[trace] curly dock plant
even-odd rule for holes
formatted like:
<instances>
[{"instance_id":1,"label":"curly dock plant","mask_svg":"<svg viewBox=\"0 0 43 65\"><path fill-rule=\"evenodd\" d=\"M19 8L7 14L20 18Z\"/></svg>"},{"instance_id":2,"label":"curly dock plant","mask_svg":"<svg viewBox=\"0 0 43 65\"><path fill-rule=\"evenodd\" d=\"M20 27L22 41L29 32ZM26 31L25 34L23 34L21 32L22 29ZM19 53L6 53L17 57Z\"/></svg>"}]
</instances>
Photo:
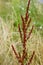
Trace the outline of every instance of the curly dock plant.
<instances>
[{"instance_id":1,"label":"curly dock plant","mask_svg":"<svg viewBox=\"0 0 43 65\"><path fill-rule=\"evenodd\" d=\"M28 3L25 16L24 18L21 14L22 26L22 31L19 23L18 27L19 31L22 44L23 44L23 52L21 56L20 54L16 52L16 50L12 44L12 50L13 50L16 57L18 61L21 65L24 65L24 60L25 60L27 56L26 45L27 40L29 39L33 30L34 25L33 27L32 25L32 28L28 34L27 36L27 31L29 26L31 22L31 18L29 16L28 9L29 11L30 0L28 0ZM27 62L26 65L30 65L32 61L35 54L35 52L34 50L30 58L30 60L29 58Z\"/></svg>"}]
</instances>

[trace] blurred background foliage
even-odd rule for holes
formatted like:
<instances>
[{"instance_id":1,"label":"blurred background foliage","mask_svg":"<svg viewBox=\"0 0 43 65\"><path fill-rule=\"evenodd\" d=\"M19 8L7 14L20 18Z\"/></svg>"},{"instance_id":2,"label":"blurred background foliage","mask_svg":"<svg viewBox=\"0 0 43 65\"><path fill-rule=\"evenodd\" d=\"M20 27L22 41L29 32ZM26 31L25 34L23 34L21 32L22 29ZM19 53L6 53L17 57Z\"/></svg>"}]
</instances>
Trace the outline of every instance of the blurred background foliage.
<instances>
[{"instance_id":1,"label":"blurred background foliage","mask_svg":"<svg viewBox=\"0 0 43 65\"><path fill-rule=\"evenodd\" d=\"M20 24L21 22L21 17L20 19L21 14L24 15L25 14L27 2L29 0L0 0L0 17L2 17L6 23L7 21L9 25L10 20L11 21L13 22L11 22L13 26L14 24L14 27L17 27L19 22ZM40 2L42 1L36 0L31 0L31 3L29 12L33 22L36 26L39 31L41 31L42 35L43 33L42 34L43 31L43 3Z\"/></svg>"}]
</instances>

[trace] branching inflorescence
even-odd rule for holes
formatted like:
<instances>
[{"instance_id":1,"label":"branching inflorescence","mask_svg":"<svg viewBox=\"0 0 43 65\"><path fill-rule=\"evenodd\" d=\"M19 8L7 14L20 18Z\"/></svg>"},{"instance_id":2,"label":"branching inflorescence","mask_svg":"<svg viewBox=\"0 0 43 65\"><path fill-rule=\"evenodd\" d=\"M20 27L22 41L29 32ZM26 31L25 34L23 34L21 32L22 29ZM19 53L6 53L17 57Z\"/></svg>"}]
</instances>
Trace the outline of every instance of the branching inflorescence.
<instances>
[{"instance_id":1,"label":"branching inflorescence","mask_svg":"<svg viewBox=\"0 0 43 65\"><path fill-rule=\"evenodd\" d=\"M21 63L21 65L24 65L24 60L26 57L27 56L26 45L27 40L29 39L33 30L34 25L33 27L32 25L32 28L28 34L27 36L27 30L31 22L31 18L29 16L28 9L29 11L30 0L28 0L28 3L25 16L24 18L21 14L22 26L22 31L19 23L18 27L20 35L21 41L23 44L23 51L22 56L16 52L16 51L13 45L12 46L12 50L14 51L15 55L18 60L19 63ZM26 65L30 65L35 54L35 51L33 51L33 53L28 62L27 64L26 62Z\"/></svg>"}]
</instances>

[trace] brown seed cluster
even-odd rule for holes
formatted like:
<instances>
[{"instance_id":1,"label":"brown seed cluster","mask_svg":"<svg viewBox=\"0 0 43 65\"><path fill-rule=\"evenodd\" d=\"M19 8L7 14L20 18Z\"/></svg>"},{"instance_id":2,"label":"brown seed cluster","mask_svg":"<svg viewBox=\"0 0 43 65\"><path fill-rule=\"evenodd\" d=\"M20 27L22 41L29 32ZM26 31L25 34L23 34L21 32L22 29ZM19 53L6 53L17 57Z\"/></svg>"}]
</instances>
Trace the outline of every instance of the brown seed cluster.
<instances>
[{"instance_id":1,"label":"brown seed cluster","mask_svg":"<svg viewBox=\"0 0 43 65\"><path fill-rule=\"evenodd\" d=\"M27 30L31 22L31 18L29 16L28 9L29 11L30 0L28 0L28 5L27 6L25 18L21 15L22 25L22 31L19 23L18 27L20 35L21 41L23 44L23 52L22 57L19 53L18 55L13 45L12 46L12 50L14 51L15 55L18 60L19 63L21 63L21 65L24 65L24 62L23 64L25 57L26 59L27 54L26 47L26 43L27 41L30 37L33 30L34 25L33 27L32 25L32 28L28 34L27 36ZM35 54L35 51L33 51L33 53L31 57L26 65L30 65ZM23 33L22 34L22 32L23 32Z\"/></svg>"}]
</instances>

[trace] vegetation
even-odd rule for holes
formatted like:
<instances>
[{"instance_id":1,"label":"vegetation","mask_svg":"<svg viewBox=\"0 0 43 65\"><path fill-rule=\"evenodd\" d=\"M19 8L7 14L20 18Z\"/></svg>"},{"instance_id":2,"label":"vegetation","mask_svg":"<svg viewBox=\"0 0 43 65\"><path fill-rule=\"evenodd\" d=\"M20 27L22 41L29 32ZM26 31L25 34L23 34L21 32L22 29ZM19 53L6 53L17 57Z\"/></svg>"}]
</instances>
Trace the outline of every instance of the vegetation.
<instances>
[{"instance_id":1,"label":"vegetation","mask_svg":"<svg viewBox=\"0 0 43 65\"><path fill-rule=\"evenodd\" d=\"M19 63L21 63L21 65L24 65L25 63L24 63L24 60L26 60L26 62L28 57L27 55L28 55L27 50L26 50L26 43L27 41L30 38L30 36L33 30L33 26L32 26L32 29L30 31L27 37L27 30L29 26L31 21L31 18L29 18L28 9L29 9L29 5L30 5L30 0L28 0L28 5L27 6L25 17L24 17L21 15L21 19L22 19L22 31L21 31L20 25L18 25L18 28L19 28L20 38L21 38L21 41L23 43L22 45L23 45L23 52L22 52L22 55L20 54L20 51L18 55L13 45L12 45L12 48L16 56L16 57L18 60ZM28 63L26 63L26 65L30 65L30 63L32 62L32 60L35 54L35 51L34 50L32 56L30 58L28 62ZM24 32L22 33L22 32Z\"/></svg>"},{"instance_id":2,"label":"vegetation","mask_svg":"<svg viewBox=\"0 0 43 65\"><path fill-rule=\"evenodd\" d=\"M22 24L21 15L24 17L25 17L26 7L28 0L0 0L0 65L19 65L17 58L16 58L12 48L11 45L13 45L19 55L20 53L22 57L22 53L23 49L21 40L19 34L20 30L18 33L18 24L20 24L20 28L22 28ZM29 11L28 11L30 16L28 17L30 17L32 22L31 22L28 31L27 29L27 34L31 29L31 27L34 23L34 28L32 33L28 41L27 42L26 46L27 54L28 54L26 59L24 61L24 65L26 65L27 61L26 61L28 57L29 60L32 54L34 50L35 51L35 55L33 59L32 60L31 64L29 65L43 65L43 51L42 53L43 49L43 3L38 2L38 0L31 0L30 5L30 7Z\"/></svg>"}]
</instances>

